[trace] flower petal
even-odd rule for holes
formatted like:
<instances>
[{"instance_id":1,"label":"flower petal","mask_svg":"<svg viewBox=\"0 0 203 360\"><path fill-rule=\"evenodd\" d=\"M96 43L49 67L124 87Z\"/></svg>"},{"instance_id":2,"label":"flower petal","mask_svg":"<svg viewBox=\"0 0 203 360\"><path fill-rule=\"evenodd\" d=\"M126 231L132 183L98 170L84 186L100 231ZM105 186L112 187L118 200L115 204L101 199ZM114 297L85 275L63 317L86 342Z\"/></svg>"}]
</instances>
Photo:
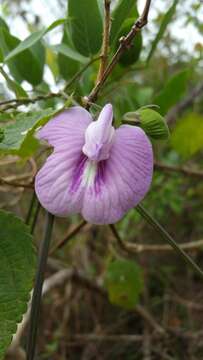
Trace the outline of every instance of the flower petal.
<instances>
[{"instance_id":1,"label":"flower petal","mask_svg":"<svg viewBox=\"0 0 203 360\"><path fill-rule=\"evenodd\" d=\"M90 115L85 109L78 107L74 107L58 115L44 126L39 132L39 138L48 140L49 143L54 147L54 151L52 155L48 157L44 165L37 174L35 180L35 191L42 206L52 213L61 216L65 216L71 213L76 213L80 212L82 205L83 193L79 187L77 192L71 192L71 187L73 184L74 175L76 180L80 180L82 168L84 167L85 159L85 155L82 154L82 150L85 140L85 131L92 119Z\"/></svg>"},{"instance_id":2,"label":"flower petal","mask_svg":"<svg viewBox=\"0 0 203 360\"><path fill-rule=\"evenodd\" d=\"M153 156L151 144L143 130L138 127L125 125L117 129L112 147L110 156L108 160L103 162L103 167L99 191L91 191L91 189L87 189L84 196L83 203L82 214L85 219L91 223L98 224L107 224L116 222L121 219L124 214L130 209L138 204L143 198L147 192L151 184L153 169Z\"/></svg>"},{"instance_id":3,"label":"flower petal","mask_svg":"<svg viewBox=\"0 0 203 360\"><path fill-rule=\"evenodd\" d=\"M43 139L48 141L51 146L58 147L63 147L72 137L76 138L80 137L81 133L82 133L84 137L84 132L89 124L92 122L92 118L89 112L80 106L76 106L62 112L57 115L38 131L37 136L39 139Z\"/></svg>"},{"instance_id":4,"label":"flower petal","mask_svg":"<svg viewBox=\"0 0 203 360\"><path fill-rule=\"evenodd\" d=\"M109 158L111 146L112 146L113 140L115 134L115 130L112 125L113 115L113 110L111 104L106 104L102 110L97 120L91 123L88 127L85 133L85 144L83 148L84 155L87 155L90 160L95 161L99 161L104 160Z\"/></svg>"}]
</instances>

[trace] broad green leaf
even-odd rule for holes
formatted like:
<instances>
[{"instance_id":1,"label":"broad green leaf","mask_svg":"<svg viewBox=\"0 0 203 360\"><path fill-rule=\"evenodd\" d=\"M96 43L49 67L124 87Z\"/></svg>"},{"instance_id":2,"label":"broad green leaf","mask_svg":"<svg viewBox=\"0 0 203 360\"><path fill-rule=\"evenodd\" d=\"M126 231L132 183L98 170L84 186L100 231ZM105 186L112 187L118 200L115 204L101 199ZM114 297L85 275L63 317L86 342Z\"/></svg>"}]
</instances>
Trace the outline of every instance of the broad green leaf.
<instances>
[{"instance_id":1,"label":"broad green leaf","mask_svg":"<svg viewBox=\"0 0 203 360\"><path fill-rule=\"evenodd\" d=\"M51 49L56 52L62 54L67 57L76 61L84 64L88 62L89 60L88 58L83 56L73 49L68 46L67 44L62 43L60 44L59 44L51 46Z\"/></svg>"},{"instance_id":2,"label":"broad green leaf","mask_svg":"<svg viewBox=\"0 0 203 360\"><path fill-rule=\"evenodd\" d=\"M143 108L139 109L135 112L129 112L124 115L124 120L133 122L134 121L136 126L136 122L138 122L139 126L145 131L147 135L156 140L163 140L168 139L169 135L169 130L167 125L163 117L157 112L151 109L147 108Z\"/></svg>"},{"instance_id":3,"label":"broad green leaf","mask_svg":"<svg viewBox=\"0 0 203 360\"><path fill-rule=\"evenodd\" d=\"M4 127L4 138L0 145L0 153L13 154L17 154L23 157L26 157L30 155L29 141L31 138L32 145L32 149L36 147L36 141L32 139L32 137L36 128L43 125L58 112L52 109L46 109L48 110L37 111L33 113L27 113L19 114L16 118L15 123L8 125Z\"/></svg>"},{"instance_id":4,"label":"broad green leaf","mask_svg":"<svg viewBox=\"0 0 203 360\"><path fill-rule=\"evenodd\" d=\"M143 278L141 268L134 262L126 260L115 260L109 264L105 277L105 285L107 289L109 296L110 301L114 304L121 306L128 309L131 309L135 307L139 299L139 296L142 290L143 284Z\"/></svg>"},{"instance_id":5,"label":"broad green leaf","mask_svg":"<svg viewBox=\"0 0 203 360\"><path fill-rule=\"evenodd\" d=\"M171 144L175 149L183 158L188 159L197 152L203 149L203 115L196 113L190 113L185 116L179 120L171 136Z\"/></svg>"},{"instance_id":6,"label":"broad green leaf","mask_svg":"<svg viewBox=\"0 0 203 360\"><path fill-rule=\"evenodd\" d=\"M112 14L112 24L111 28L110 39L111 43L117 39L119 33L124 21L129 17L132 17L132 10L134 10L136 5L136 1L134 0L119 0L118 4L114 10ZM136 20L135 18L134 21Z\"/></svg>"},{"instance_id":7,"label":"broad green leaf","mask_svg":"<svg viewBox=\"0 0 203 360\"><path fill-rule=\"evenodd\" d=\"M178 4L179 0L174 0L172 5L166 13L163 18L161 25L157 34L153 42L152 41L152 45L146 61L149 62L155 51L159 42L162 38L165 32L167 27L170 23L175 13L177 4Z\"/></svg>"},{"instance_id":8,"label":"broad green leaf","mask_svg":"<svg viewBox=\"0 0 203 360\"><path fill-rule=\"evenodd\" d=\"M31 290L33 286L35 271L35 263L36 265L35 253L32 242L32 238L29 227L27 227L21 219L10 213L0 210L0 293L0 360L4 359L5 352L11 342L13 336L16 332L17 328L17 324L21 322L23 314L26 312Z\"/></svg>"},{"instance_id":9,"label":"broad green leaf","mask_svg":"<svg viewBox=\"0 0 203 360\"><path fill-rule=\"evenodd\" d=\"M157 104L160 108L160 110L162 114L166 114L170 108L176 104L178 102L179 102L184 95L187 89L188 84L189 72L188 70L184 70L177 73L170 78L161 92L154 98L153 103Z\"/></svg>"},{"instance_id":10,"label":"broad green leaf","mask_svg":"<svg viewBox=\"0 0 203 360\"><path fill-rule=\"evenodd\" d=\"M27 93L25 91L21 86L21 85L16 82L15 80L11 79L5 71L0 66L0 72L6 81L7 83L8 88L15 93L16 97L21 98L21 97L25 98L28 97Z\"/></svg>"},{"instance_id":11,"label":"broad green leaf","mask_svg":"<svg viewBox=\"0 0 203 360\"><path fill-rule=\"evenodd\" d=\"M67 19L61 19L54 21L48 28L38 31L37 31L27 37L24 41L20 42L18 46L5 57L4 61L7 62L13 58L27 49L28 49L41 40L43 36L58 26L64 24L66 20Z\"/></svg>"},{"instance_id":12,"label":"broad green leaf","mask_svg":"<svg viewBox=\"0 0 203 360\"><path fill-rule=\"evenodd\" d=\"M100 50L102 42L102 34L103 30L101 14L96 0L68 0L68 15L70 19L70 30L73 43L76 49L83 55L87 57L96 54Z\"/></svg>"},{"instance_id":13,"label":"broad green leaf","mask_svg":"<svg viewBox=\"0 0 203 360\"><path fill-rule=\"evenodd\" d=\"M8 31L9 31L9 28L5 21L1 16L0 19L0 27L6 28L4 29Z\"/></svg>"},{"instance_id":14,"label":"broad green leaf","mask_svg":"<svg viewBox=\"0 0 203 360\"><path fill-rule=\"evenodd\" d=\"M10 71L12 76L19 82L26 80L30 83L35 86L39 84L42 80L44 67L45 57L45 52L44 48L40 42L39 42L29 49L25 50L12 59L7 62ZM20 40L14 36L4 29L0 27L0 48L3 54L4 59L11 50L15 48L20 44Z\"/></svg>"},{"instance_id":15,"label":"broad green leaf","mask_svg":"<svg viewBox=\"0 0 203 360\"><path fill-rule=\"evenodd\" d=\"M78 61L69 56L66 55L69 54L71 49L71 56L73 53L73 50L69 47L70 43L70 40L68 36L67 31L64 31L64 32L61 45L63 51L64 49L64 45L66 50L65 53L59 51L58 54L58 62L60 73L65 80L70 80L73 76L79 69L79 65L80 66ZM80 54L75 51L74 51L78 56L79 54L79 58L83 58Z\"/></svg>"}]
</instances>

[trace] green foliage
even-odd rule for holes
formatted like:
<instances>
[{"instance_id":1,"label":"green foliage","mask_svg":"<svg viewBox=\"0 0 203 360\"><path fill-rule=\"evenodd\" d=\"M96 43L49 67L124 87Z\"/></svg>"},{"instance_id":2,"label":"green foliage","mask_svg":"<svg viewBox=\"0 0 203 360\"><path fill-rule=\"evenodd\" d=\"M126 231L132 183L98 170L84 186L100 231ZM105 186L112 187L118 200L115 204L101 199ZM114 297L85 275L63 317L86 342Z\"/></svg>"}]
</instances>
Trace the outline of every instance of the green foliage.
<instances>
[{"instance_id":1,"label":"green foliage","mask_svg":"<svg viewBox=\"0 0 203 360\"><path fill-rule=\"evenodd\" d=\"M35 46L21 52L16 56L9 60L7 59L6 61L12 76L19 82L22 82L22 80L26 80L30 83L35 86L39 84L42 80L45 58L45 51L43 46L38 42ZM19 39L12 35L7 31L3 28L0 28L0 48L3 55L5 61L6 56L21 43Z\"/></svg>"},{"instance_id":2,"label":"green foliage","mask_svg":"<svg viewBox=\"0 0 203 360\"><path fill-rule=\"evenodd\" d=\"M188 70L184 70L177 73L170 78L161 92L157 95L153 101L156 104L160 107L160 110L162 114L166 114L168 110L178 102L179 102L185 93L187 89L189 75L189 71Z\"/></svg>"},{"instance_id":3,"label":"green foliage","mask_svg":"<svg viewBox=\"0 0 203 360\"><path fill-rule=\"evenodd\" d=\"M146 61L149 62L153 55L156 49L158 44L163 37L164 34L174 15L176 11L176 7L179 1L180 0L174 0L172 5L169 9L165 14L161 23L161 25L157 34L153 42L152 41L152 45Z\"/></svg>"},{"instance_id":4,"label":"green foliage","mask_svg":"<svg viewBox=\"0 0 203 360\"><path fill-rule=\"evenodd\" d=\"M105 277L105 285L108 291L110 301L114 304L129 309L133 309L136 305L139 299L139 296L142 290L143 286L143 278L141 268L134 262L122 259L123 260L116 260L110 263L107 270Z\"/></svg>"},{"instance_id":5,"label":"green foliage","mask_svg":"<svg viewBox=\"0 0 203 360\"><path fill-rule=\"evenodd\" d=\"M4 138L4 129L0 128L0 141L1 143Z\"/></svg>"},{"instance_id":6,"label":"green foliage","mask_svg":"<svg viewBox=\"0 0 203 360\"><path fill-rule=\"evenodd\" d=\"M4 127L4 138L0 145L0 153L11 154L17 154L23 157L31 156L32 151L36 149L37 141L33 136L35 129L45 124L48 120L54 116L58 112L51 109L46 110L38 111L31 113L22 113L17 115L15 123L8 125Z\"/></svg>"},{"instance_id":7,"label":"green foliage","mask_svg":"<svg viewBox=\"0 0 203 360\"><path fill-rule=\"evenodd\" d=\"M0 211L0 281L0 359L3 360L5 352L11 341L13 334L15 334L17 328L17 324L21 321L22 317L26 310L33 284L35 269L35 254L29 229L21 219L10 213Z\"/></svg>"},{"instance_id":8,"label":"green foliage","mask_svg":"<svg viewBox=\"0 0 203 360\"><path fill-rule=\"evenodd\" d=\"M171 143L174 148L184 159L188 159L197 152L203 149L203 116L197 113L189 113L178 122L172 134L171 139Z\"/></svg>"},{"instance_id":9,"label":"green foliage","mask_svg":"<svg viewBox=\"0 0 203 360\"><path fill-rule=\"evenodd\" d=\"M58 53L63 55L70 59L75 60L77 62L84 64L89 60L88 58L83 56L73 49L66 44L62 42L63 43L51 46L51 50L52 49ZM68 66L68 64L65 65Z\"/></svg>"},{"instance_id":10,"label":"green foliage","mask_svg":"<svg viewBox=\"0 0 203 360\"><path fill-rule=\"evenodd\" d=\"M27 94L20 84L14 80L10 78L6 72L0 66L0 72L6 81L8 87L11 91L15 93L16 97L25 98L29 97L28 96Z\"/></svg>"},{"instance_id":11,"label":"green foliage","mask_svg":"<svg viewBox=\"0 0 203 360\"><path fill-rule=\"evenodd\" d=\"M69 47L70 41L66 31L64 31L62 42L59 46L58 63L61 76L65 79L68 80L79 70L79 65L77 60L77 56L75 59L71 58L69 54L71 49L71 55L76 53ZM77 54L83 61L83 57L78 53Z\"/></svg>"},{"instance_id":12,"label":"green foliage","mask_svg":"<svg viewBox=\"0 0 203 360\"><path fill-rule=\"evenodd\" d=\"M136 36L130 48L124 52L119 61L120 64L124 66L129 66L135 63L139 59L142 48L142 35L140 31ZM119 38L124 35L125 37L130 30L135 20L134 18L125 21L118 38ZM137 15L138 17L138 12Z\"/></svg>"},{"instance_id":13,"label":"green foliage","mask_svg":"<svg viewBox=\"0 0 203 360\"><path fill-rule=\"evenodd\" d=\"M73 43L76 49L83 55L87 57L96 54L100 50L102 42L102 20L100 11L98 5L97 1L93 0L68 0L68 16L70 20L70 30L72 38Z\"/></svg>"},{"instance_id":14,"label":"green foliage","mask_svg":"<svg viewBox=\"0 0 203 360\"><path fill-rule=\"evenodd\" d=\"M118 35L122 26L124 22L128 17L129 15L132 17L131 11L135 6L135 0L119 0L119 1L115 9L112 13L112 23L110 37L110 42L112 43L116 40L118 39Z\"/></svg>"},{"instance_id":15,"label":"green foliage","mask_svg":"<svg viewBox=\"0 0 203 360\"><path fill-rule=\"evenodd\" d=\"M67 20L65 19L61 19L54 21L48 28L38 31L37 31L28 36L24 41L20 42L18 46L5 57L5 62L7 62L21 53L28 49L32 47L41 40L43 36L58 26L64 24L64 22Z\"/></svg>"}]
</instances>

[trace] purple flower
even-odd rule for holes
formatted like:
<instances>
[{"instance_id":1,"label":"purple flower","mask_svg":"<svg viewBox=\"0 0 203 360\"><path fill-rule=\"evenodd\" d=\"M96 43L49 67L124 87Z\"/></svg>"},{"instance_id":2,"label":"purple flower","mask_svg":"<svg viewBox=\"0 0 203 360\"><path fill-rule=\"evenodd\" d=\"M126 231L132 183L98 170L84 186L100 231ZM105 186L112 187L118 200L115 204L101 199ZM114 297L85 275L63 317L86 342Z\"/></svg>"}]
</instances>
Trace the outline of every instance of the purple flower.
<instances>
[{"instance_id":1,"label":"purple flower","mask_svg":"<svg viewBox=\"0 0 203 360\"><path fill-rule=\"evenodd\" d=\"M127 211L138 204L144 197L150 186L153 170L153 156L151 144L143 130L136 126L124 125L116 129L112 126L113 112L111 104L107 104L102 110L97 121L93 121L89 112L80 106L73 107L59 114L46 124L38 133L38 138L47 140L54 148L54 152L48 158L36 177L35 184L36 193L40 202L50 213L60 216L66 216L70 214L79 213L89 222L95 224L107 224L114 223L121 219Z\"/></svg>"}]
</instances>

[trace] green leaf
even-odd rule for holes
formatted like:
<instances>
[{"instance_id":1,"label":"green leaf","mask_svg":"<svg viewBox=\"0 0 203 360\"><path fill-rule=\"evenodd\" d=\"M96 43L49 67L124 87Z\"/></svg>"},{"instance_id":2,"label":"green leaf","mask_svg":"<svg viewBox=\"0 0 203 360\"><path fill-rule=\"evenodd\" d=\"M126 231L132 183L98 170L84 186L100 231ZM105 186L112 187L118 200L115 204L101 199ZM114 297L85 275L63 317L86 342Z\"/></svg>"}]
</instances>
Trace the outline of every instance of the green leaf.
<instances>
[{"instance_id":1,"label":"green leaf","mask_svg":"<svg viewBox=\"0 0 203 360\"><path fill-rule=\"evenodd\" d=\"M186 116L179 120L171 136L171 144L175 149L184 159L188 159L197 152L203 149L203 116L197 113L190 113L186 115Z\"/></svg>"},{"instance_id":2,"label":"green leaf","mask_svg":"<svg viewBox=\"0 0 203 360\"><path fill-rule=\"evenodd\" d=\"M96 0L68 0L68 15L70 19L70 30L73 43L76 49L83 55L87 57L96 54L100 50L102 42L102 34L103 30L101 14Z\"/></svg>"},{"instance_id":3,"label":"green leaf","mask_svg":"<svg viewBox=\"0 0 203 360\"><path fill-rule=\"evenodd\" d=\"M131 10L135 8L136 1L134 0L119 0L118 4L114 10L112 14L112 23L110 37L110 41L111 43L117 39L118 37L118 35L123 24L123 23L129 16L129 14L131 18L132 16ZM136 20L135 18L134 21Z\"/></svg>"},{"instance_id":4,"label":"green leaf","mask_svg":"<svg viewBox=\"0 0 203 360\"><path fill-rule=\"evenodd\" d=\"M10 71L12 76L19 82L26 80L30 83L35 86L39 84L42 80L45 58L45 52L44 47L39 42L29 49L25 50L12 59L7 62ZM0 48L2 53L5 58L10 51L15 48L20 44L20 40L14 36L12 36L9 32L2 28L0 28Z\"/></svg>"},{"instance_id":5,"label":"green leaf","mask_svg":"<svg viewBox=\"0 0 203 360\"><path fill-rule=\"evenodd\" d=\"M0 67L0 72L5 79L7 83L8 88L15 93L16 97L21 97L25 98L28 97L27 93L25 91L21 86L21 85L16 82L15 80L11 79L3 69L3 68Z\"/></svg>"},{"instance_id":6,"label":"green leaf","mask_svg":"<svg viewBox=\"0 0 203 360\"><path fill-rule=\"evenodd\" d=\"M134 262L126 260L115 260L109 264L105 277L105 285L107 289L109 296L110 301L114 304L121 306L128 309L131 309L135 307L139 299L139 296L142 290L143 284L143 278L141 268Z\"/></svg>"},{"instance_id":7,"label":"green leaf","mask_svg":"<svg viewBox=\"0 0 203 360\"><path fill-rule=\"evenodd\" d=\"M139 126L145 131L147 135L156 140L163 140L168 139L169 135L169 130L164 118L157 112L151 109L147 108L143 108L139 109L135 112L129 112L124 115L124 120L127 121L133 122L134 121L136 126L136 122L138 122Z\"/></svg>"},{"instance_id":8,"label":"green leaf","mask_svg":"<svg viewBox=\"0 0 203 360\"><path fill-rule=\"evenodd\" d=\"M149 62L153 55L156 49L158 44L162 38L165 32L167 27L170 23L175 13L177 4L179 0L174 0L172 5L166 13L163 18L161 25L157 34L153 42L152 41L152 45L146 61Z\"/></svg>"},{"instance_id":9,"label":"green leaf","mask_svg":"<svg viewBox=\"0 0 203 360\"><path fill-rule=\"evenodd\" d=\"M26 312L27 304L29 300L34 278L36 259L29 227L27 227L21 219L10 213L0 210L0 281L0 360L4 359L5 352L11 342L13 334L15 334L17 329L17 324L21 322L23 314Z\"/></svg>"},{"instance_id":10,"label":"green leaf","mask_svg":"<svg viewBox=\"0 0 203 360\"><path fill-rule=\"evenodd\" d=\"M160 108L160 110L162 114L166 114L170 108L176 104L178 102L179 102L184 95L187 89L188 84L189 72L188 70L184 70L177 73L170 78L161 92L154 98L153 103L157 104Z\"/></svg>"},{"instance_id":11,"label":"green leaf","mask_svg":"<svg viewBox=\"0 0 203 360\"><path fill-rule=\"evenodd\" d=\"M63 52L63 53L59 51L58 58L58 62L60 73L65 80L69 81L79 69L79 65L80 66L77 60L70 57L70 53L71 55L73 54L73 50L69 47L70 43L70 40L66 31L65 30L62 39L62 43L60 44L62 48L62 50L64 50L63 44L65 47L65 53ZM79 56L79 58L83 57L78 53L74 50L75 55ZM66 55L69 54L68 56Z\"/></svg>"},{"instance_id":12,"label":"green leaf","mask_svg":"<svg viewBox=\"0 0 203 360\"><path fill-rule=\"evenodd\" d=\"M0 19L0 27L2 27L6 30L9 31L9 28L7 24L3 18L1 16Z\"/></svg>"},{"instance_id":13,"label":"green leaf","mask_svg":"<svg viewBox=\"0 0 203 360\"><path fill-rule=\"evenodd\" d=\"M89 60L89 58L83 56L73 49L66 44L62 43L60 44L59 44L51 46L51 49L56 52L62 54L67 57L76 61L84 64L88 62Z\"/></svg>"},{"instance_id":14,"label":"green leaf","mask_svg":"<svg viewBox=\"0 0 203 360\"><path fill-rule=\"evenodd\" d=\"M64 24L66 20L67 19L61 19L54 21L48 28L38 31L37 31L27 37L24 41L20 42L18 46L5 57L4 61L7 62L13 58L27 49L28 49L41 40L43 36L58 26Z\"/></svg>"},{"instance_id":15,"label":"green leaf","mask_svg":"<svg viewBox=\"0 0 203 360\"><path fill-rule=\"evenodd\" d=\"M0 153L13 154L17 154L23 157L30 156L31 149L36 149L37 141L36 139L33 139L33 135L36 128L43 125L58 112L52 109L46 109L48 110L37 111L33 113L27 113L19 114L16 118L15 123L8 125L4 127L4 138L0 145Z\"/></svg>"},{"instance_id":16,"label":"green leaf","mask_svg":"<svg viewBox=\"0 0 203 360\"><path fill-rule=\"evenodd\" d=\"M4 138L4 129L2 128L0 128L0 141L1 143Z\"/></svg>"}]
</instances>

